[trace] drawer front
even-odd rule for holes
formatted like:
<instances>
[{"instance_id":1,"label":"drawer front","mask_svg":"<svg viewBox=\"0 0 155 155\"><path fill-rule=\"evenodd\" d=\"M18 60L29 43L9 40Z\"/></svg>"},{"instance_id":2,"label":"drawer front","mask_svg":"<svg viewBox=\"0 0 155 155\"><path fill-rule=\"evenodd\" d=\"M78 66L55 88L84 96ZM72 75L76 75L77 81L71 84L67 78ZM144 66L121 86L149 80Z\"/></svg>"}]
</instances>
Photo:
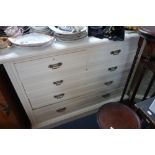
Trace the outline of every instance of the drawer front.
<instances>
[{"instance_id":1,"label":"drawer front","mask_svg":"<svg viewBox=\"0 0 155 155\"><path fill-rule=\"evenodd\" d=\"M40 89L43 91L47 91L45 90L52 91L60 91L68 89L76 88L76 87L85 85L88 83L92 83L95 81L97 81L107 77L108 76L116 76L118 75L123 76L123 74L129 71L131 64L132 63L128 63L126 64L118 65L110 66L110 65L106 68L105 68L102 66L100 66L93 70L90 70L76 74L65 77L59 77L59 76L53 79L53 78L42 79L41 81L33 79L31 80L33 81L27 80L23 80L22 82L25 90L28 92L40 91Z\"/></svg>"},{"instance_id":2,"label":"drawer front","mask_svg":"<svg viewBox=\"0 0 155 155\"><path fill-rule=\"evenodd\" d=\"M108 54L110 55L108 56L105 55L106 51L104 54L104 51L98 50L100 51L92 52L90 55L88 63L88 69L90 69L95 68L99 66L103 66L106 67L110 65L114 65L116 64L118 65L128 63L133 61L135 54L135 52L129 53L125 53L125 51L120 50L121 52L117 55ZM118 50L114 50L111 52L120 51ZM111 53L110 51L109 53Z\"/></svg>"},{"instance_id":3,"label":"drawer front","mask_svg":"<svg viewBox=\"0 0 155 155\"><path fill-rule=\"evenodd\" d=\"M111 65L108 64L107 66L101 65L97 66L93 66L95 67L89 69L87 72L87 76L90 77L93 75L99 77L97 76L102 75L103 78L105 76L114 77L118 75L123 76L125 72L126 73L129 72L130 69L132 64L132 60L131 62L123 64L116 63Z\"/></svg>"},{"instance_id":4,"label":"drawer front","mask_svg":"<svg viewBox=\"0 0 155 155\"><path fill-rule=\"evenodd\" d=\"M125 70L119 72L119 68L117 71L109 71L108 68L106 70L102 70L102 67L101 70L84 72L81 76L81 74L76 76L72 76L65 78L60 79L55 81L46 81L32 85L24 85L24 89L26 90L27 94L35 94L40 92L39 96L45 92L49 92L53 93L55 92L57 93L63 91L69 90L76 89L80 87L84 87L91 84L107 81L113 77L114 77L114 80L119 79L120 79L127 76L129 72L129 69ZM111 70L111 67L110 68Z\"/></svg>"},{"instance_id":5,"label":"drawer front","mask_svg":"<svg viewBox=\"0 0 155 155\"><path fill-rule=\"evenodd\" d=\"M30 80L34 78L41 80L43 78L47 76L48 77L54 77L63 76L74 73L83 71L86 69L87 57L88 59L87 53L85 50L84 52L80 52L69 54L53 57L39 59L25 62L15 64L15 66L19 75L22 81L23 80L28 79Z\"/></svg>"},{"instance_id":6,"label":"drawer front","mask_svg":"<svg viewBox=\"0 0 155 155\"><path fill-rule=\"evenodd\" d=\"M102 90L107 91L116 89L123 86L124 83L127 76L127 73L126 75L113 77L109 78L109 77L102 79L104 78L99 78L99 79L92 82L88 82L88 83L82 86L80 85L76 87L72 87L72 89L57 91L53 91L49 89L36 91L32 92L27 92L27 95L31 103L31 105L33 109L40 108L47 105L56 103L72 98L86 94L93 92L91 91Z\"/></svg>"},{"instance_id":7,"label":"drawer front","mask_svg":"<svg viewBox=\"0 0 155 155\"><path fill-rule=\"evenodd\" d=\"M90 59L90 63L101 62L101 63L107 61L109 63L108 61L111 60L112 60L116 62L122 59L122 62L124 59L124 62L128 62L128 58L130 54L135 54L137 49L137 39L135 40L136 39L129 40L131 39L123 41L118 42L114 42L111 44L101 45L90 49L91 54Z\"/></svg>"},{"instance_id":8,"label":"drawer front","mask_svg":"<svg viewBox=\"0 0 155 155\"><path fill-rule=\"evenodd\" d=\"M119 96L121 95L122 89L123 88L113 91L109 92L105 92L107 93L101 91L97 91L86 96L78 97L73 99L67 100L63 102L60 102L56 104L41 108L33 111L36 117L36 119L38 122L39 123L50 120L51 119L67 114L80 109L97 104L98 103L114 97Z\"/></svg>"}]
</instances>

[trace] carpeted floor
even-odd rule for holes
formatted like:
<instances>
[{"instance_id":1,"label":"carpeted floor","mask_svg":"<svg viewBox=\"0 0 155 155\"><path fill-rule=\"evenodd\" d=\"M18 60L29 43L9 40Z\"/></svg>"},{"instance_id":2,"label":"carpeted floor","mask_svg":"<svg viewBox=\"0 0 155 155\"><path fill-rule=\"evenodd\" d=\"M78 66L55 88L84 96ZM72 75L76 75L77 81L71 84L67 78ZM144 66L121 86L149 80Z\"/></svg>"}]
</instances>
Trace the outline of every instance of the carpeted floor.
<instances>
[{"instance_id":1,"label":"carpeted floor","mask_svg":"<svg viewBox=\"0 0 155 155\"><path fill-rule=\"evenodd\" d=\"M61 125L57 127L54 128L57 129L99 129L99 127L97 123L96 114L91 114L93 115L90 115L86 117L81 118L65 124Z\"/></svg>"}]
</instances>

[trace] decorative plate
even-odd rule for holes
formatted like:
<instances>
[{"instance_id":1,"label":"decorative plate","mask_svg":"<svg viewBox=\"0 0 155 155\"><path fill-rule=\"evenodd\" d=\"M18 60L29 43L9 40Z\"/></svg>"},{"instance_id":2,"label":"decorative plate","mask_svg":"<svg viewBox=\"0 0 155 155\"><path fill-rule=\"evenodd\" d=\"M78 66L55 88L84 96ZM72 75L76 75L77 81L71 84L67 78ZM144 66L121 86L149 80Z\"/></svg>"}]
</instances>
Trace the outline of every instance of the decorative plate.
<instances>
[{"instance_id":1,"label":"decorative plate","mask_svg":"<svg viewBox=\"0 0 155 155\"><path fill-rule=\"evenodd\" d=\"M14 38L8 38L11 43L17 46L31 47L36 46L40 46L46 44L50 42L52 43L54 41L54 37L43 34L37 33L32 33L28 34Z\"/></svg>"}]
</instances>

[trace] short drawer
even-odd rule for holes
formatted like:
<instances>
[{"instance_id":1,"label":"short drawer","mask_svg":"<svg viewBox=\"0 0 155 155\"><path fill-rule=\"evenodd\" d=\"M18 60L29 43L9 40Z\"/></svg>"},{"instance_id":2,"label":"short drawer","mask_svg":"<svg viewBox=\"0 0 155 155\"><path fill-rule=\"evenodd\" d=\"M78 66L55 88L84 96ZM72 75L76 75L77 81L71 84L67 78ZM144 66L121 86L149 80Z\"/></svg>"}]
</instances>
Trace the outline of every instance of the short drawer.
<instances>
[{"instance_id":1,"label":"short drawer","mask_svg":"<svg viewBox=\"0 0 155 155\"><path fill-rule=\"evenodd\" d=\"M109 54L109 57L105 55L104 51L100 51L92 52L89 58L88 65L88 69L91 69L99 66L103 66L106 67L110 65L119 65L128 63L133 61L135 54L135 52L130 53L129 51L129 53L125 53L125 51L121 51L120 49L121 52L117 55L115 55ZM114 51L112 52L115 52L115 49ZM120 51L118 50L116 50L116 51Z\"/></svg>"},{"instance_id":2,"label":"short drawer","mask_svg":"<svg viewBox=\"0 0 155 155\"><path fill-rule=\"evenodd\" d=\"M119 76L108 78L110 77L104 78L106 79L101 78L92 82L88 83L87 84L82 86L80 85L71 89L58 91L54 91L49 89L44 90L40 89L39 91L29 92L27 92L27 95L31 103L31 105L33 109L40 108L44 106L46 106L50 104L55 104L62 101L79 96L90 93L97 90L102 91L107 91L111 90L111 91L120 87L122 87L125 82L127 75L122 75L124 76Z\"/></svg>"},{"instance_id":3,"label":"short drawer","mask_svg":"<svg viewBox=\"0 0 155 155\"><path fill-rule=\"evenodd\" d=\"M134 43L137 42L137 38L133 39L131 39L123 41L119 41L115 42L115 40L113 43L109 44L100 45L90 49L91 54L90 58L90 62L99 61L111 60L115 60L117 61L119 59L129 57L130 54L132 54L136 53L137 48L137 44ZM127 62L126 60L128 59L124 60Z\"/></svg>"},{"instance_id":4,"label":"short drawer","mask_svg":"<svg viewBox=\"0 0 155 155\"><path fill-rule=\"evenodd\" d=\"M34 78L35 79L40 80L45 77L52 78L60 76L64 76L70 74L80 72L85 70L88 56L87 57L87 52L85 49L83 52L79 52L68 54L52 57L39 59L35 60L18 63L15 64L16 69L21 79L22 80L26 80L24 79L30 80Z\"/></svg>"},{"instance_id":5,"label":"short drawer","mask_svg":"<svg viewBox=\"0 0 155 155\"><path fill-rule=\"evenodd\" d=\"M124 76L122 75L126 72L129 72L130 69L132 64L132 61L128 63L124 63L122 64L118 63L103 65L94 66L88 69L90 70L87 71L87 75L88 77L92 75L98 75L96 76L100 75L105 76L114 77L118 75Z\"/></svg>"},{"instance_id":6,"label":"short drawer","mask_svg":"<svg viewBox=\"0 0 155 155\"><path fill-rule=\"evenodd\" d=\"M80 109L95 105L96 104L105 100L116 97L121 95L122 89L122 88L110 92L106 92L106 93L101 91L99 92L97 91L86 96L83 96L75 98L61 102L60 102L56 104L45 107L38 109L32 111L34 112L37 122L39 123L47 121L51 119L52 119L63 116L66 114L73 112Z\"/></svg>"}]
</instances>

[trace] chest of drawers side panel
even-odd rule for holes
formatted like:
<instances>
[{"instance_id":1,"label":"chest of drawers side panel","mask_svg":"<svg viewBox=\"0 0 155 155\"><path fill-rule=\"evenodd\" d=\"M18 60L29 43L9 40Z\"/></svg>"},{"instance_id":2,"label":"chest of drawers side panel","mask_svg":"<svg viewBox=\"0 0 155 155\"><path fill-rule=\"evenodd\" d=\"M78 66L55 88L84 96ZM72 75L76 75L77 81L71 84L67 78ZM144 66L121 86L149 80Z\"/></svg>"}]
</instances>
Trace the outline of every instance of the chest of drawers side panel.
<instances>
[{"instance_id":1,"label":"chest of drawers side panel","mask_svg":"<svg viewBox=\"0 0 155 155\"><path fill-rule=\"evenodd\" d=\"M27 114L31 122L32 127L35 126L36 126L36 122L35 117L34 115L28 99L24 90L22 84L16 71L15 67L13 63L5 63L4 66L6 70L13 85L17 94L18 94L18 96Z\"/></svg>"}]
</instances>

